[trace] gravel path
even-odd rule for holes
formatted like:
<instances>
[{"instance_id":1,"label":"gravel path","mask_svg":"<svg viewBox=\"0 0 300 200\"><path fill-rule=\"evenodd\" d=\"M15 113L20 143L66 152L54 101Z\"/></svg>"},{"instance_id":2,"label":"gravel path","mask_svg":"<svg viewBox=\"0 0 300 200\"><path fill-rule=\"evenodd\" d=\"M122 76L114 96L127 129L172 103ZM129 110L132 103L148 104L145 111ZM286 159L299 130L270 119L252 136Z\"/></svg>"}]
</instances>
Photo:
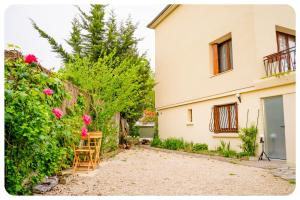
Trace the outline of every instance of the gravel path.
<instances>
[{"instance_id":1,"label":"gravel path","mask_svg":"<svg viewBox=\"0 0 300 200\"><path fill-rule=\"evenodd\" d=\"M137 148L138 149L127 150L118 154L116 156L101 163L97 169L87 174L81 173L77 176L69 183L65 185L60 184L45 195L287 195L294 191L295 186L284 180L271 175L268 170L234 164L206 158L197 158L186 155L182 155L174 153L169 153Z\"/></svg>"}]
</instances>

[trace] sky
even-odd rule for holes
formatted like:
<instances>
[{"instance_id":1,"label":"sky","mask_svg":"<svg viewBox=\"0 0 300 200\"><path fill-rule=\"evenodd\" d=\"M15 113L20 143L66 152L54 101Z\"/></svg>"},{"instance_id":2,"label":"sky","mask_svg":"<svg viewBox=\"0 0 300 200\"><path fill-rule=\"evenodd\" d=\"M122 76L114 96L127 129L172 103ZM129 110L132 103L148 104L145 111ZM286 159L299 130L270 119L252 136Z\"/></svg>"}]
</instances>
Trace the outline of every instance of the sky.
<instances>
[{"instance_id":1,"label":"sky","mask_svg":"<svg viewBox=\"0 0 300 200\"><path fill-rule=\"evenodd\" d=\"M38 25L41 28L51 36L55 38L58 43L62 44L65 49L70 52L72 50L64 40L69 38L71 29L71 22L74 17L79 15L77 9L72 5L11 5L5 12L5 19L4 40L5 48L11 43L20 46L23 54L35 54L39 61L45 68L57 70L63 65L61 60L56 54L51 51L51 48L46 39L40 38L36 30L33 28L29 19L33 19ZM155 5L110 5L106 8L107 14L111 8L114 10L118 21L125 20L130 15L134 23L138 23L138 27L135 36L143 39L138 45L139 52L146 52L152 68L154 71L155 65L155 35L153 30L146 27L165 6L165 4L157 4ZM79 5L84 11L89 12L89 4Z\"/></svg>"}]
</instances>

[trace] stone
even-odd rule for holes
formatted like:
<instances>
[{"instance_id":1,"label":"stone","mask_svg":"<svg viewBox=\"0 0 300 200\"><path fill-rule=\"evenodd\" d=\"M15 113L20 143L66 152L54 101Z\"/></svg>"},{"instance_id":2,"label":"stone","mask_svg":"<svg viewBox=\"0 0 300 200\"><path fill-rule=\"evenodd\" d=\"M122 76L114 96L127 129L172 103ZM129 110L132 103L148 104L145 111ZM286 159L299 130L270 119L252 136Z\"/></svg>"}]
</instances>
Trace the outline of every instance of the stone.
<instances>
[{"instance_id":1,"label":"stone","mask_svg":"<svg viewBox=\"0 0 300 200\"><path fill-rule=\"evenodd\" d=\"M42 194L46 192L51 190L53 187L57 185L59 180L57 176L51 176L53 177L49 177L45 179L42 183L37 185L33 187L33 193Z\"/></svg>"}]
</instances>

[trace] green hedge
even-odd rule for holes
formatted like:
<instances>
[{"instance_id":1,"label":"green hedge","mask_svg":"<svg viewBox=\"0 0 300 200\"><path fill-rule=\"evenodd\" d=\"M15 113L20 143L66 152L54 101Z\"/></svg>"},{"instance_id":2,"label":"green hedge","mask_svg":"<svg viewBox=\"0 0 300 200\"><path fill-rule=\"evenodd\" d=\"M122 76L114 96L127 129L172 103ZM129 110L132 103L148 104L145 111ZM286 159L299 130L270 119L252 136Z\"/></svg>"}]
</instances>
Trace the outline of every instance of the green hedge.
<instances>
[{"instance_id":1,"label":"green hedge","mask_svg":"<svg viewBox=\"0 0 300 200\"><path fill-rule=\"evenodd\" d=\"M57 173L63 169L68 167L72 164L73 156L73 146L79 143L80 137L79 133L83 125L81 117L84 113L85 108L84 97L80 96L77 103L65 113L61 119L57 119L52 113L52 109L61 105L63 100L70 97L64 89L63 83L55 74L49 75L43 72L37 67L35 63L27 64L21 58L15 61L5 60L5 187L8 193L13 194L30 194L33 186L46 176L49 176ZM42 92L47 88L52 89L54 93L50 97Z\"/></svg>"}]
</instances>

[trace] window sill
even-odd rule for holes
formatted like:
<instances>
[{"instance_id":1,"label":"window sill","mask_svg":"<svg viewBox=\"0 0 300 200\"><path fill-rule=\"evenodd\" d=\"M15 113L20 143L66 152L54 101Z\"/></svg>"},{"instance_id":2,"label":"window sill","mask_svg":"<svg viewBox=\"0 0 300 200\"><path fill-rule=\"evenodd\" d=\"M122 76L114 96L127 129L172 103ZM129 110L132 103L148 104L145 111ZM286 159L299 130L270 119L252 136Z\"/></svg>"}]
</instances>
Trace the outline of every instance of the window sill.
<instances>
[{"instance_id":1,"label":"window sill","mask_svg":"<svg viewBox=\"0 0 300 200\"><path fill-rule=\"evenodd\" d=\"M239 134L237 133L214 133L211 135L215 138L239 138Z\"/></svg>"},{"instance_id":2,"label":"window sill","mask_svg":"<svg viewBox=\"0 0 300 200\"><path fill-rule=\"evenodd\" d=\"M231 70L228 70L224 72L219 73L214 75L211 75L210 78L213 78L226 73L233 71L233 69L229 69Z\"/></svg>"},{"instance_id":3,"label":"window sill","mask_svg":"<svg viewBox=\"0 0 300 200\"><path fill-rule=\"evenodd\" d=\"M193 126L195 124L192 122L188 122L187 121L186 126Z\"/></svg>"}]
</instances>

